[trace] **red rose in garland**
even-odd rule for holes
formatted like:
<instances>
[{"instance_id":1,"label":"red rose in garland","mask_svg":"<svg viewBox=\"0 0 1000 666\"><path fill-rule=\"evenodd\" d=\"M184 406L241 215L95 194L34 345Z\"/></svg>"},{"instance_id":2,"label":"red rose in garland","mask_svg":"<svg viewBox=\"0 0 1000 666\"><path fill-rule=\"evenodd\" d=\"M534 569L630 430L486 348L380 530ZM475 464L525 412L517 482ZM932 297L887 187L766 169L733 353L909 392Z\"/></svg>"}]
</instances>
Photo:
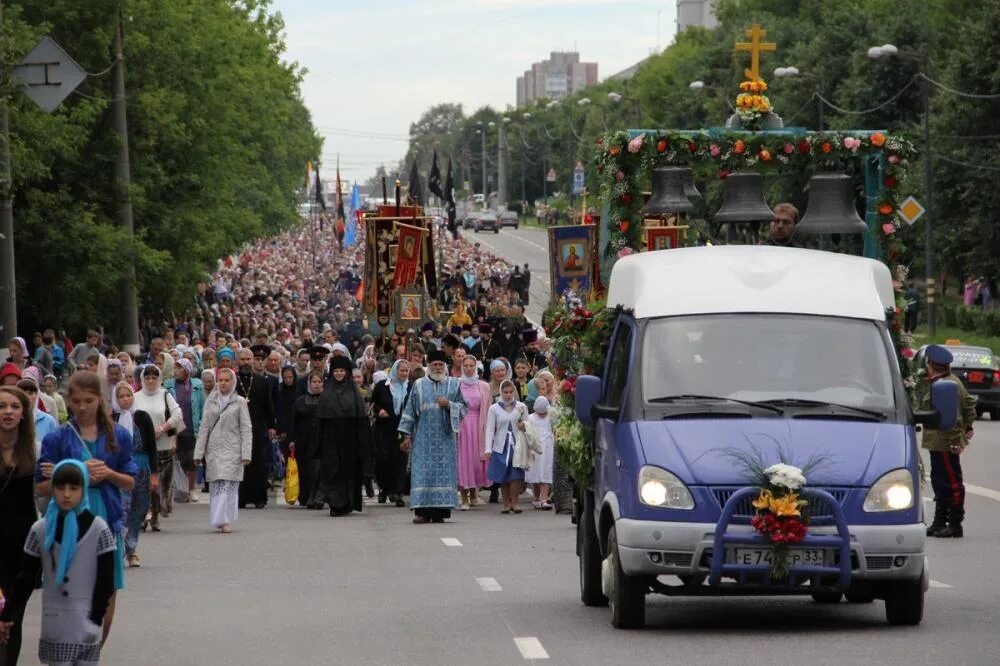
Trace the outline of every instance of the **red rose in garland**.
<instances>
[{"instance_id":1,"label":"red rose in garland","mask_svg":"<svg viewBox=\"0 0 1000 666\"><path fill-rule=\"evenodd\" d=\"M801 154L809 154L811 151L811 145L807 140L803 139L798 143L798 149Z\"/></svg>"},{"instance_id":2,"label":"red rose in garland","mask_svg":"<svg viewBox=\"0 0 1000 666\"><path fill-rule=\"evenodd\" d=\"M695 142L691 141L688 142L688 147L689 153L694 154L695 154L697 150L697 146Z\"/></svg>"},{"instance_id":3,"label":"red rose in garland","mask_svg":"<svg viewBox=\"0 0 1000 666\"><path fill-rule=\"evenodd\" d=\"M830 143L828 142L823 142L821 146L821 150L824 154L828 154L832 151L832 147Z\"/></svg>"},{"instance_id":4,"label":"red rose in garland","mask_svg":"<svg viewBox=\"0 0 1000 666\"><path fill-rule=\"evenodd\" d=\"M627 206L632 203L633 197L631 193L627 192L620 195L620 202Z\"/></svg>"},{"instance_id":5,"label":"red rose in garland","mask_svg":"<svg viewBox=\"0 0 1000 666\"><path fill-rule=\"evenodd\" d=\"M897 185L897 179L893 176L890 175L885 178L884 183L885 187L890 188L895 188Z\"/></svg>"},{"instance_id":6,"label":"red rose in garland","mask_svg":"<svg viewBox=\"0 0 1000 666\"><path fill-rule=\"evenodd\" d=\"M746 144L742 139L738 139L733 146L733 152L739 154L743 154L746 149Z\"/></svg>"},{"instance_id":7,"label":"red rose in garland","mask_svg":"<svg viewBox=\"0 0 1000 666\"><path fill-rule=\"evenodd\" d=\"M661 139L656 143L656 148L659 153L664 153L668 147L668 143L665 139Z\"/></svg>"},{"instance_id":8,"label":"red rose in garland","mask_svg":"<svg viewBox=\"0 0 1000 666\"><path fill-rule=\"evenodd\" d=\"M616 145L612 145L609 149L609 153L613 156L617 156L620 152L621 148L620 147Z\"/></svg>"},{"instance_id":9,"label":"red rose in garland","mask_svg":"<svg viewBox=\"0 0 1000 666\"><path fill-rule=\"evenodd\" d=\"M628 220L620 220L622 221L618 224L619 228L622 233L626 233L628 231L630 224Z\"/></svg>"},{"instance_id":10,"label":"red rose in garland","mask_svg":"<svg viewBox=\"0 0 1000 666\"><path fill-rule=\"evenodd\" d=\"M759 152L759 156L762 161L770 161L772 158L770 151L762 147Z\"/></svg>"}]
</instances>

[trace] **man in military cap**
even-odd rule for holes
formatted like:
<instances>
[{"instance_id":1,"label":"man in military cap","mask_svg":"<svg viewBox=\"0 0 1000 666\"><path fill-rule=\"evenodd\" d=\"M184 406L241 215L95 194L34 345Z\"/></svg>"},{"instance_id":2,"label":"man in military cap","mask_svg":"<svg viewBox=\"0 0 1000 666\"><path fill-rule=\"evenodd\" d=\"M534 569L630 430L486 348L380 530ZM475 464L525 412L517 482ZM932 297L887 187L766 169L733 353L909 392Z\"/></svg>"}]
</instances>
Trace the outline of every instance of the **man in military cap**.
<instances>
[{"instance_id":1,"label":"man in military cap","mask_svg":"<svg viewBox=\"0 0 1000 666\"><path fill-rule=\"evenodd\" d=\"M931 409L930 385L939 381L952 381L957 387L960 395L959 418L954 428L944 431L924 427L923 448L930 450L931 480L935 502L935 513L933 521L927 530L927 535L942 538L963 538L964 503L965 493L960 458L973 435L973 424L976 417L975 398L970 396L960 381L950 373L950 365L953 359L952 352L940 345L929 345L925 350L927 370L927 388L920 402L920 409Z\"/></svg>"},{"instance_id":2,"label":"man in military cap","mask_svg":"<svg viewBox=\"0 0 1000 666\"><path fill-rule=\"evenodd\" d=\"M324 378L324 385L329 380L329 376L326 371L327 357L330 352L327 347L320 345L316 345L308 348L309 360L309 366L307 371L301 375L298 381L298 395L304 395L308 393L308 376L313 372L319 372L323 374Z\"/></svg>"}]
</instances>

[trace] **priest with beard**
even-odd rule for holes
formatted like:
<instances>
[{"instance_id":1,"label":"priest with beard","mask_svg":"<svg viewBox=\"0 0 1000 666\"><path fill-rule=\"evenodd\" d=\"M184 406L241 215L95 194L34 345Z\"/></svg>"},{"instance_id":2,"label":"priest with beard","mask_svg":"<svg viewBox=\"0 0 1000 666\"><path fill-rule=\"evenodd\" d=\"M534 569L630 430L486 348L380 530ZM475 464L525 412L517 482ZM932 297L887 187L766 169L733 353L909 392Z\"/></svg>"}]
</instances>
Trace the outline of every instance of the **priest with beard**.
<instances>
[{"instance_id":1,"label":"priest with beard","mask_svg":"<svg viewBox=\"0 0 1000 666\"><path fill-rule=\"evenodd\" d=\"M362 511L362 498L361 489L364 482L362 463L365 456L369 455L369 423L366 403L352 377L352 363L346 356L335 355L330 364L331 376L319 398L316 414L319 424L320 486L321 494L329 505L331 517L345 516L353 511Z\"/></svg>"},{"instance_id":2,"label":"priest with beard","mask_svg":"<svg viewBox=\"0 0 1000 666\"><path fill-rule=\"evenodd\" d=\"M449 377L446 354L435 349L428 354L428 374L414 383L400 421L399 430L404 436L400 449L410 453L411 479L410 501L415 513L414 524L441 523L451 515L451 509L456 506L457 473L456 466L457 434L467 409L460 387L460 379Z\"/></svg>"},{"instance_id":3,"label":"priest with beard","mask_svg":"<svg viewBox=\"0 0 1000 666\"><path fill-rule=\"evenodd\" d=\"M250 503L260 510L266 506L268 498L268 479L271 456L271 440L275 437L277 424L269 386L266 377L253 373L253 357L259 354L264 359L270 351L269 347L261 345L258 350L240 349L237 355L238 371L236 377L236 392L247 400L252 427L252 436L253 440L251 462L246 466L239 490L239 508L244 508Z\"/></svg>"}]
</instances>

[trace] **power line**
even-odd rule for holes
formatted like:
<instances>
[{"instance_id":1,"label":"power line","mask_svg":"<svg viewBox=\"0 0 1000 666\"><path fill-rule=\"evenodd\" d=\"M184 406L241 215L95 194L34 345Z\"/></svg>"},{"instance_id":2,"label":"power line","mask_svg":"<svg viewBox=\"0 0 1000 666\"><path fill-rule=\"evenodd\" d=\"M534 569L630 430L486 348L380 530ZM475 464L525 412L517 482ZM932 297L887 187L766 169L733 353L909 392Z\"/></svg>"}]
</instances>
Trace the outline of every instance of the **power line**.
<instances>
[{"instance_id":1,"label":"power line","mask_svg":"<svg viewBox=\"0 0 1000 666\"><path fill-rule=\"evenodd\" d=\"M1000 172L1000 166L990 166L979 164L972 164L953 159L940 155L935 155L935 159L958 166L979 170L988 171Z\"/></svg>"},{"instance_id":2,"label":"power line","mask_svg":"<svg viewBox=\"0 0 1000 666\"><path fill-rule=\"evenodd\" d=\"M962 97L976 99L1000 99L1000 93L988 94L970 93L951 88L950 87L931 78L923 73L919 73L918 76L928 82L940 89L945 91Z\"/></svg>"},{"instance_id":3,"label":"power line","mask_svg":"<svg viewBox=\"0 0 1000 666\"><path fill-rule=\"evenodd\" d=\"M906 85L886 101L872 108L861 110L851 110L840 107L830 101L818 92L814 93L815 97L821 100L828 107L840 113L851 115L863 115L875 112L889 105L895 101L914 84L919 75L913 77Z\"/></svg>"}]
</instances>

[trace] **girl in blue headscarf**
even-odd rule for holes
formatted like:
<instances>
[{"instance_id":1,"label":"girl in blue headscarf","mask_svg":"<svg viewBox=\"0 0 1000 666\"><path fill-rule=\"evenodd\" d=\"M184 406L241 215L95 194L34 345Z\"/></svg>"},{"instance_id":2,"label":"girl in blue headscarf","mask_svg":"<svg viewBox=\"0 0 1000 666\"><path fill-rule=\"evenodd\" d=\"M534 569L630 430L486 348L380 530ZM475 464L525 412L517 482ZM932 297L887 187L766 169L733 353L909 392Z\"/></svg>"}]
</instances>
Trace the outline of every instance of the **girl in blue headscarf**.
<instances>
[{"instance_id":1,"label":"girl in blue headscarf","mask_svg":"<svg viewBox=\"0 0 1000 666\"><path fill-rule=\"evenodd\" d=\"M41 629L39 643L39 661L43 663L95 663L99 662L102 643L102 624L114 591L116 539L106 521L90 511L89 470L79 459L65 459L55 465L51 478L53 498L44 517L33 525L25 544L23 565L4 614L0 614L0 642L4 642L12 624L5 612L26 602L40 573L44 573Z\"/></svg>"}]
</instances>

